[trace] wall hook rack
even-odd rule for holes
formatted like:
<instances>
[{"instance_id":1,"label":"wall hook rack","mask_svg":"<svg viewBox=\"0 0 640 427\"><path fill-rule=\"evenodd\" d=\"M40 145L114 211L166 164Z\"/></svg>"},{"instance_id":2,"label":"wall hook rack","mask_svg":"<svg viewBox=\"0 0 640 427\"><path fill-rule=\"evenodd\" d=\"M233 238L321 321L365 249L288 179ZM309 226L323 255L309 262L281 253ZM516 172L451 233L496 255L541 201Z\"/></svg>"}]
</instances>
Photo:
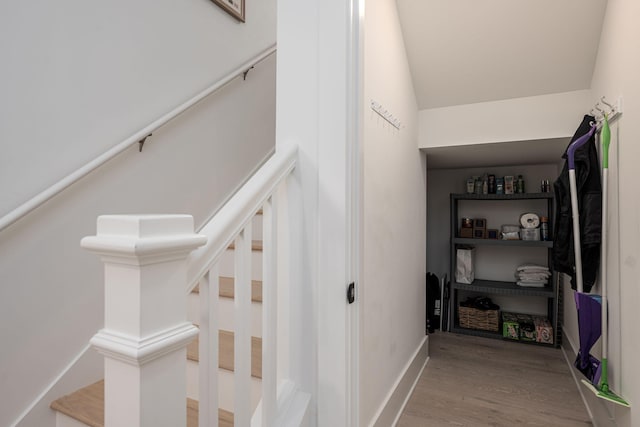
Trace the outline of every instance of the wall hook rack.
<instances>
[{"instance_id":1,"label":"wall hook rack","mask_svg":"<svg viewBox=\"0 0 640 427\"><path fill-rule=\"evenodd\" d=\"M610 123L619 118L622 113L622 97L619 97L613 105L605 100L605 96L602 96L590 110L590 114L596 118L595 124L598 130L602 127L604 120L605 114L609 123Z\"/></svg>"},{"instance_id":2,"label":"wall hook rack","mask_svg":"<svg viewBox=\"0 0 640 427\"><path fill-rule=\"evenodd\" d=\"M386 121L390 124L395 128L399 130L402 126L402 123L396 118L386 109L380 104L373 100L372 100L370 105L371 109L379 115Z\"/></svg>"},{"instance_id":3,"label":"wall hook rack","mask_svg":"<svg viewBox=\"0 0 640 427\"><path fill-rule=\"evenodd\" d=\"M149 134L143 138L138 142L139 144L139 152L142 152L143 147L145 142L148 137L152 136L152 133Z\"/></svg>"}]
</instances>

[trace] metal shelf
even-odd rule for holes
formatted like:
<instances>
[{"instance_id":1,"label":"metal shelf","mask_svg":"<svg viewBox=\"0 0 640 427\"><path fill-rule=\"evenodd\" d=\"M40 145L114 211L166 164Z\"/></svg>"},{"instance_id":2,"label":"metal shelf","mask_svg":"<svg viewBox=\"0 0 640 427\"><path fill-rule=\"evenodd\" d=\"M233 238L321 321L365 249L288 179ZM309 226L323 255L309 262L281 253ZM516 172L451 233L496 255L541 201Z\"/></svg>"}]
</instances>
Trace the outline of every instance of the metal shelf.
<instances>
[{"instance_id":1,"label":"metal shelf","mask_svg":"<svg viewBox=\"0 0 640 427\"><path fill-rule=\"evenodd\" d=\"M547 343L543 343L534 341L527 341L510 339L504 338L501 332L497 332L464 328L457 325L451 328L451 333L455 333L482 337L484 338L499 339L505 341L521 344L535 345L539 346L548 347L555 347L556 345Z\"/></svg>"},{"instance_id":2,"label":"metal shelf","mask_svg":"<svg viewBox=\"0 0 640 427\"><path fill-rule=\"evenodd\" d=\"M553 248L553 241L543 241L521 240L511 240L489 239L482 239L464 238L456 237L452 239L454 244L477 245L511 246L528 247L536 247Z\"/></svg>"},{"instance_id":3,"label":"metal shelf","mask_svg":"<svg viewBox=\"0 0 640 427\"><path fill-rule=\"evenodd\" d=\"M483 330L471 329L461 327L457 324L451 328L451 332L456 333L468 335L478 336L488 338L502 339L503 337L500 332L496 332Z\"/></svg>"},{"instance_id":4,"label":"metal shelf","mask_svg":"<svg viewBox=\"0 0 640 427\"><path fill-rule=\"evenodd\" d=\"M457 319L457 307L463 292L474 292L478 294L511 296L523 298L541 297L546 299L547 315L554 329L555 342L553 345L538 343L532 344L558 347L561 343L560 327L561 323L561 308L559 304L561 300L561 293L557 285L557 273L553 273L549 280L549 284L541 288L531 288L518 286L515 281L507 281L476 280L471 284L464 284L451 281L451 293L448 305L449 313L451 313L449 329L453 332L490 338L503 339L502 334L498 332L483 331L461 328ZM547 253L547 265L551 268L553 241L537 241L482 239L465 238L457 237L459 222L459 206L461 201L513 201L517 203L528 200L537 200L542 202L546 207L545 215L549 217L549 230L553 233L552 217L554 210L554 193L499 194L450 194L450 278L455 277L456 250L463 245L473 245L479 247L504 247L510 251L529 251L533 248L544 249ZM504 208L504 204L496 203L484 205L488 210ZM478 211L482 212L483 208L478 206Z\"/></svg>"},{"instance_id":5,"label":"metal shelf","mask_svg":"<svg viewBox=\"0 0 640 427\"><path fill-rule=\"evenodd\" d=\"M517 200L540 199L553 199L553 193L529 193L507 194L474 194L460 193L458 194L451 194L451 199L454 200Z\"/></svg>"},{"instance_id":6,"label":"metal shelf","mask_svg":"<svg viewBox=\"0 0 640 427\"><path fill-rule=\"evenodd\" d=\"M519 296L540 296L549 298L553 298L555 295L554 291L551 286L548 285L543 288L523 287L519 286L514 282L509 282L482 280L475 280L470 284L451 282L454 289L493 294Z\"/></svg>"}]
</instances>

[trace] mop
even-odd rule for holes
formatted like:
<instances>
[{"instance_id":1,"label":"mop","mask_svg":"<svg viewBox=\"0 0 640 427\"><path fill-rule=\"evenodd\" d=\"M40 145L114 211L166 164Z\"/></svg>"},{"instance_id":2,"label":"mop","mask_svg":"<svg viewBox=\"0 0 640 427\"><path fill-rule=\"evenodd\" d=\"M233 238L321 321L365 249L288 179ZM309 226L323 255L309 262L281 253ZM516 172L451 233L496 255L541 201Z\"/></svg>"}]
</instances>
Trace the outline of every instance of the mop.
<instances>
[{"instance_id":1,"label":"mop","mask_svg":"<svg viewBox=\"0 0 640 427\"><path fill-rule=\"evenodd\" d=\"M597 128L593 125L589 132L575 140L569 147L567 152L572 214L576 284L577 291L574 295L578 314L578 320L580 343L579 351L574 364L593 384L598 382L600 370L600 361L590 354L590 350L601 335L601 324L600 320L601 306L599 296L584 294L581 246L579 212L575 168L575 156L576 150L588 142Z\"/></svg>"},{"instance_id":2,"label":"mop","mask_svg":"<svg viewBox=\"0 0 640 427\"><path fill-rule=\"evenodd\" d=\"M608 179L608 154L610 139L610 132L607 115L605 113L603 126L601 131L602 149L602 176L603 180L602 217L601 280L601 299L602 357L600 364L600 380L592 382L583 379L582 381L597 397L627 407L631 406L625 400L610 390L608 383L608 315L607 292L607 241ZM574 171L573 181L570 182L572 194L572 206L573 204L573 192L575 185L575 173Z\"/></svg>"}]
</instances>

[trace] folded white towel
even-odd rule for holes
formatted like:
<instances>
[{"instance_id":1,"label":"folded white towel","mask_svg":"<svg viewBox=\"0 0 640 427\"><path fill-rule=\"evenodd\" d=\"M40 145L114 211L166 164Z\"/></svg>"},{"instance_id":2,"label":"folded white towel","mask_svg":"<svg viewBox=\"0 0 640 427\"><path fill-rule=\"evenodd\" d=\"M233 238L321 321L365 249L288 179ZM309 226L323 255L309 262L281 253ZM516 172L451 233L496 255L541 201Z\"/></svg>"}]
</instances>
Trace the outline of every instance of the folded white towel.
<instances>
[{"instance_id":1,"label":"folded white towel","mask_svg":"<svg viewBox=\"0 0 640 427\"><path fill-rule=\"evenodd\" d=\"M544 266L533 264L524 264L517 267L517 271L520 272L549 272L549 268Z\"/></svg>"},{"instance_id":2,"label":"folded white towel","mask_svg":"<svg viewBox=\"0 0 640 427\"><path fill-rule=\"evenodd\" d=\"M531 287L540 288L545 287L546 282L534 282L522 281L518 281L517 284L518 286L525 287Z\"/></svg>"},{"instance_id":3,"label":"folded white towel","mask_svg":"<svg viewBox=\"0 0 640 427\"><path fill-rule=\"evenodd\" d=\"M516 278L525 279L540 280L547 279L550 277L550 273L518 273L520 274L516 274Z\"/></svg>"}]
</instances>

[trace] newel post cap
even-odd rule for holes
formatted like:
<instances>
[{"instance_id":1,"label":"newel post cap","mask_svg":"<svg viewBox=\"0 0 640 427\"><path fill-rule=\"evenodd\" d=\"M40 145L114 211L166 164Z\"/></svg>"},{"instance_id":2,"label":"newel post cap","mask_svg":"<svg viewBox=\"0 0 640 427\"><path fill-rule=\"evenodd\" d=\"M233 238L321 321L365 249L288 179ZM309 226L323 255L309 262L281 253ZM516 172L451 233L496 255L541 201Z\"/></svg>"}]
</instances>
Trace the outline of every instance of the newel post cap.
<instances>
[{"instance_id":1,"label":"newel post cap","mask_svg":"<svg viewBox=\"0 0 640 427\"><path fill-rule=\"evenodd\" d=\"M194 218L190 215L171 215L147 214L145 215L103 215L98 217L97 224L97 235L84 237L80 243L83 248L100 255L106 260L137 264L145 264L183 258L196 248L205 244L207 240L206 236L194 233Z\"/></svg>"}]
</instances>

